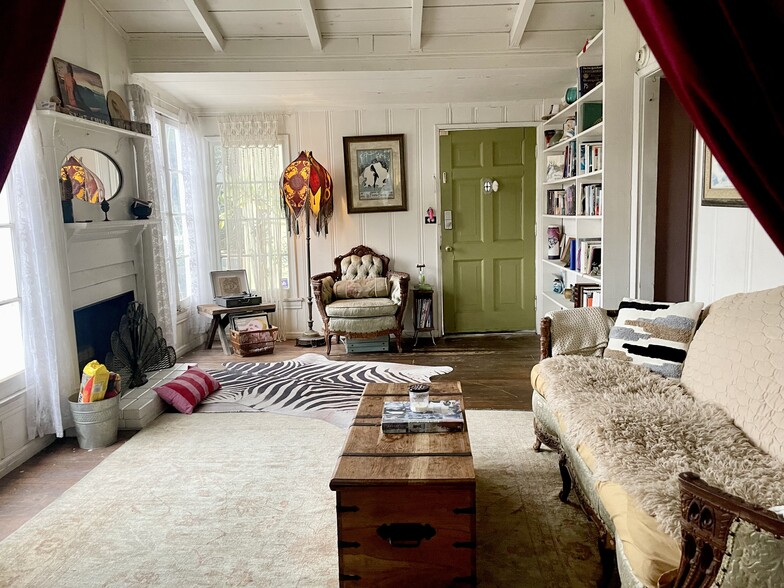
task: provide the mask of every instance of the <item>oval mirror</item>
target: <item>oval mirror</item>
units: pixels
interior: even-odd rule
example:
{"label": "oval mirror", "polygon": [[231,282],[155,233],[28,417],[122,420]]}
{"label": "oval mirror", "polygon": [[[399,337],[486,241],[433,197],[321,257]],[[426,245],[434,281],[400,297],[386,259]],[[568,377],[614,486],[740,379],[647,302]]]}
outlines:
{"label": "oval mirror", "polygon": [[74,198],[87,202],[99,204],[112,198],[118,194],[122,183],[122,176],[120,170],[115,161],[102,152],[88,148],[80,148],[72,151],[67,155],[60,169],[60,181],[63,194],[63,200]]}

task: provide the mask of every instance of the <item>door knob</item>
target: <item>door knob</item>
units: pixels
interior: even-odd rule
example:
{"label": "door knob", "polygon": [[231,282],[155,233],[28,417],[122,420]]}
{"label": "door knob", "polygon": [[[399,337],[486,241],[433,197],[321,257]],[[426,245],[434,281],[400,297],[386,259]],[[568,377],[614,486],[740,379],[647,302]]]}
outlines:
{"label": "door knob", "polygon": [[446,246],[445,249],[446,252],[453,252],[454,250],[455,249],[451,246]]}

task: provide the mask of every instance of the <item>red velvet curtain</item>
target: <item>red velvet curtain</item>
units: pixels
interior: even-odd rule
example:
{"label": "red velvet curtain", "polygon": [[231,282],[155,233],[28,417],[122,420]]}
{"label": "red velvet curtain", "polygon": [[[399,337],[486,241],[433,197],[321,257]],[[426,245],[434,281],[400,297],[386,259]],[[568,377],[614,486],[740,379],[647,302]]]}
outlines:
{"label": "red velvet curtain", "polygon": [[0,187],[4,184],[23,134],[44,73],[63,9],[66,0],[3,0],[0,4],[0,20],[3,24],[3,32],[0,36],[0,111],[2,115],[0,122]]}
{"label": "red velvet curtain", "polygon": [[784,33],[784,0],[755,0],[751,2],[736,0],[624,0],[677,97],[683,105],[706,143],[753,213],[784,254],[784,104],[781,91],[784,77],[781,54],[781,40]]}

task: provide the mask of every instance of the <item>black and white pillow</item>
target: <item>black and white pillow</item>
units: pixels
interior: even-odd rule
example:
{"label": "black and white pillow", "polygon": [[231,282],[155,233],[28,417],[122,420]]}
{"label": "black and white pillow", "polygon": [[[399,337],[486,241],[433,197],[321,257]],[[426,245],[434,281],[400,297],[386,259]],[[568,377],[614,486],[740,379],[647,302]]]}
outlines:
{"label": "black and white pillow", "polygon": [[610,331],[608,345],[604,353],[605,358],[627,361],[642,365],[666,377],[679,379],[682,371],[682,365],[698,323],[703,304],[691,302],[675,303],[662,303],[637,300],[624,300],[619,306],[619,314],[614,326]]}

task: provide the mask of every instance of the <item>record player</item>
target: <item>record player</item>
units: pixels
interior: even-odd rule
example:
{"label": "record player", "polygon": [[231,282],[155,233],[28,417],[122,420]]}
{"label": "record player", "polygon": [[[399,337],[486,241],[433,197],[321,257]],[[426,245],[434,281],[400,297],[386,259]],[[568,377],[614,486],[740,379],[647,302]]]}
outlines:
{"label": "record player", "polygon": [[258,305],[262,303],[262,297],[249,291],[246,270],[240,270],[214,271],[210,273],[215,304],[228,308],[234,308],[246,306]]}
{"label": "record player", "polygon": [[246,295],[228,296],[218,296],[214,298],[215,304],[228,308],[233,308],[247,306],[257,305],[261,304],[262,300],[261,296],[250,293]]}

